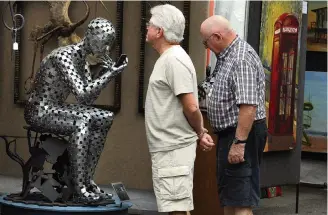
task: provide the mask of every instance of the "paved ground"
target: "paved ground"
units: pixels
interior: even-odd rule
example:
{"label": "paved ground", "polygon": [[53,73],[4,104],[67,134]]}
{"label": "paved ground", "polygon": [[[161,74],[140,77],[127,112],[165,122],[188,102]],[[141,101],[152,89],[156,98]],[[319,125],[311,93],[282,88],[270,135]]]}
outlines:
{"label": "paved ground", "polygon": [[[295,214],[296,190],[295,186],[289,186],[287,187],[283,187],[283,197],[277,197],[270,199],[262,199],[260,207],[254,211],[254,215],[288,215]],[[299,214],[304,215],[308,214],[319,215],[327,215],[327,189],[316,187],[301,186],[300,191],[299,210]]]}
{"label": "paved ground", "polygon": [[300,181],[304,183],[307,183],[317,185],[327,185],[327,161],[325,160],[315,160],[311,158],[303,158],[301,164],[301,168]]}
{"label": "paved ground", "polygon": [[[287,186],[283,188],[283,196],[270,199],[262,199],[260,207],[254,211],[254,215],[288,215],[295,214],[295,209],[296,191],[295,186]],[[308,214],[319,215],[327,214],[327,190],[323,188],[302,186],[300,190],[300,201],[299,214],[304,215]],[[149,191],[145,191],[133,189],[128,189],[128,193],[134,205],[129,211],[130,214],[156,215],[160,215],[156,212],[156,205],[155,198],[153,192]],[[20,191],[21,187],[21,179],[4,176],[0,176],[0,193],[9,193],[16,192]],[[109,187],[103,186],[104,190],[111,192],[113,191]],[[167,215],[164,213],[160,214],[163,215]]]}

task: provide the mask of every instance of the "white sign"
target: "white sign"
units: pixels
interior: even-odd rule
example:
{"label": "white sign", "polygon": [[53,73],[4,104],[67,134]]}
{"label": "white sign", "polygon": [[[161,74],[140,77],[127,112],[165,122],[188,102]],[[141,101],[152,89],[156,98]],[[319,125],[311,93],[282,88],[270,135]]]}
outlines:
{"label": "white sign", "polygon": [[289,27],[283,27],[283,33],[297,33],[297,28]]}
{"label": "white sign", "polygon": [[307,14],[308,4],[308,2],[304,1],[303,0],[302,8],[302,12],[303,14]]}

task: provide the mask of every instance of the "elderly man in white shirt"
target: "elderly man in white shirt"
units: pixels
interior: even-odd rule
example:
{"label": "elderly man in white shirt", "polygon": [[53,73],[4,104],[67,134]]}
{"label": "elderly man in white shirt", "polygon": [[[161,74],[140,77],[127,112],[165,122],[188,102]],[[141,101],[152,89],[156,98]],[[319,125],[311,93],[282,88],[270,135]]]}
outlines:
{"label": "elderly man in white shirt", "polygon": [[197,80],[194,66],[189,56],[179,44],[182,41],[185,27],[185,19],[181,11],[172,5],[167,4],[157,6],[151,9],[152,16],[147,25],[147,41],[160,55],[154,66],[150,79],[146,98],[145,111],[145,119],[147,139],[152,161],[153,183],[155,193],[159,212],[169,212],[170,215],[185,215],[189,211],[194,209],[192,192],[193,188],[193,173],[197,142],[200,141],[204,146],[204,151],[209,150],[214,144],[212,139],[203,126],[203,120],[198,103]]}

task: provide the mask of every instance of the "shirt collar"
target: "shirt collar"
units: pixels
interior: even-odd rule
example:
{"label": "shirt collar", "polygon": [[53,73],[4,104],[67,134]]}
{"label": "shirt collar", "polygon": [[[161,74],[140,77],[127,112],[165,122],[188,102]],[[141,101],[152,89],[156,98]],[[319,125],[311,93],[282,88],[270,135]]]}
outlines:
{"label": "shirt collar", "polygon": [[238,35],[237,36],[232,42],[231,42],[229,46],[224,49],[223,51],[218,54],[217,53],[217,58],[220,59],[224,59],[233,48],[237,43],[240,39]]}

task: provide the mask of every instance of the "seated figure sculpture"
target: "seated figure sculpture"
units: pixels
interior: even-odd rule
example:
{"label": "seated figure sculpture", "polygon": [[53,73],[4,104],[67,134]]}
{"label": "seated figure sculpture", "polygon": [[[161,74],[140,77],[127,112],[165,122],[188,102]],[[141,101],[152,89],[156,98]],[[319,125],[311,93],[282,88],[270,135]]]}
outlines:
{"label": "seated figure sculpture", "polygon": [[[38,128],[57,135],[65,135],[69,137],[69,144],[68,148],[70,173],[74,187],[73,198],[73,202],[83,203],[84,202],[97,202],[107,197],[94,182],[93,177],[98,162],[105,143],[107,134],[112,124],[114,116],[112,112],[99,109],[92,107],[91,104],[96,100],[100,93],[114,77],[124,70],[128,62],[127,57],[121,65],[115,65],[108,55],[114,43],[115,37],[115,29],[111,22],[102,18],[96,18],[89,23],[84,37],[80,43],[58,48],[54,50],[42,60],[39,71],[36,75],[33,87],[25,108],[25,119],[28,124],[34,128]],[[93,77],[87,58],[91,56],[94,59],[98,59],[98,64],[101,69],[98,77]],[[71,92],[75,97],[78,104],[68,104],[65,102]]]}

